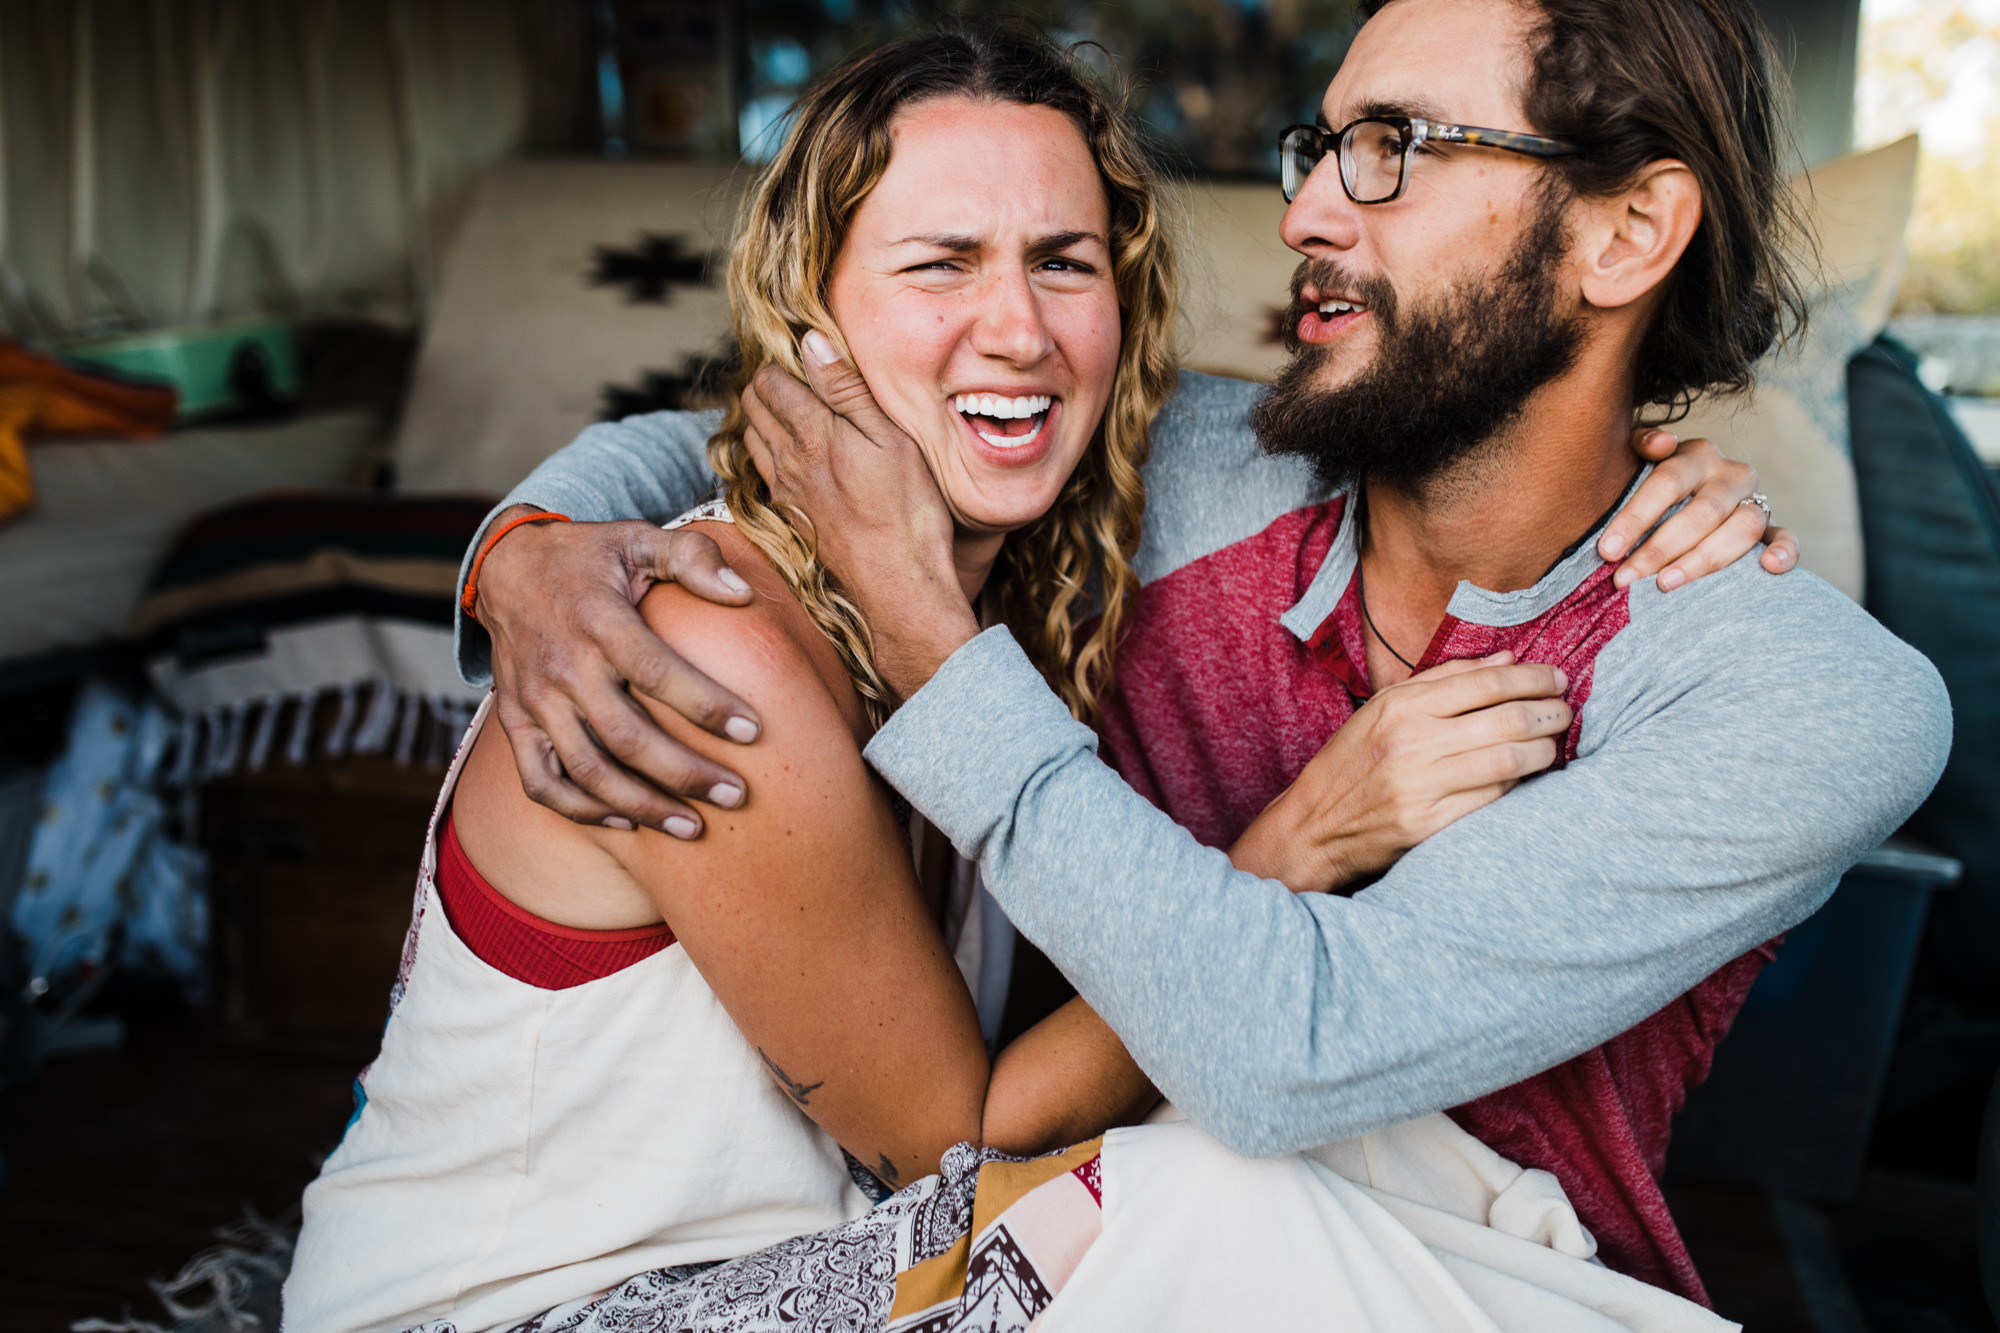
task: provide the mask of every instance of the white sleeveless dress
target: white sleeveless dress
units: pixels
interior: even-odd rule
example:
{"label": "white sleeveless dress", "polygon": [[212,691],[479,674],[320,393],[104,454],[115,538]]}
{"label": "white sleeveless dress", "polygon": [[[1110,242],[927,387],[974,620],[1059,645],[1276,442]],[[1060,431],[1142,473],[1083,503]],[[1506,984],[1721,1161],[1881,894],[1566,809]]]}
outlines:
{"label": "white sleeveless dress", "polygon": [[444,1318],[463,1330],[504,1326],[652,1270],[731,1258],[857,1217],[868,1209],[838,1146],[781,1093],[678,942],[607,977],[562,990],[539,989],[488,966],[455,934],[439,903],[435,882],[440,821],[472,742],[491,714],[489,695],[446,776],[422,856],[415,909],[380,1055],[362,1076],[362,1108],[304,1198],[304,1225],[283,1302],[286,1333],[397,1329]]}

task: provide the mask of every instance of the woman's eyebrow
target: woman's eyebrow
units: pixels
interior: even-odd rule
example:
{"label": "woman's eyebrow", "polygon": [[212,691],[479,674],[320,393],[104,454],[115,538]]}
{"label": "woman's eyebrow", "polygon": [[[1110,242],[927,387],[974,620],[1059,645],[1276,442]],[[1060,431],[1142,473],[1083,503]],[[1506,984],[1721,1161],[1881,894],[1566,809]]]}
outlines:
{"label": "woman's eyebrow", "polygon": [[935,248],[961,253],[978,250],[984,242],[979,238],[967,235],[949,234],[923,234],[904,237],[891,243],[895,245],[921,244]]}
{"label": "woman's eyebrow", "polygon": [[1102,236],[1095,232],[1078,230],[1053,233],[1036,239],[1032,244],[1031,248],[1038,251],[1057,252],[1066,250],[1080,243],[1091,241],[1103,245],[1107,244]]}
{"label": "woman's eyebrow", "polygon": [[[919,244],[956,253],[967,253],[978,250],[986,243],[984,239],[968,235],[948,234],[923,234],[904,237],[890,243],[894,245]],[[1106,243],[1101,235],[1092,231],[1072,230],[1053,233],[1035,238],[1029,248],[1038,251],[1061,251],[1086,241],[1095,241],[1101,245]]]}

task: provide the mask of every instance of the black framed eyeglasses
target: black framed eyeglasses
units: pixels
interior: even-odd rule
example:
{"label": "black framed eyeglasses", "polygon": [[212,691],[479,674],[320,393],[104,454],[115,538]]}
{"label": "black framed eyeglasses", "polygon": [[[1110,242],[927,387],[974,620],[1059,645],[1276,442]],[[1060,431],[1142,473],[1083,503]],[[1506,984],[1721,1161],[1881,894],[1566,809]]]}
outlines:
{"label": "black framed eyeglasses", "polygon": [[1432,122],[1423,117],[1363,117],[1334,132],[1314,125],[1295,125],[1283,131],[1279,139],[1281,188],[1288,203],[1294,200],[1314,167],[1337,148],[1342,187],[1355,204],[1383,204],[1399,197],[1407,184],[1411,157],[1424,143],[1446,143],[1493,147],[1543,159],[1578,153],[1578,146],[1564,141],[1526,133]]}

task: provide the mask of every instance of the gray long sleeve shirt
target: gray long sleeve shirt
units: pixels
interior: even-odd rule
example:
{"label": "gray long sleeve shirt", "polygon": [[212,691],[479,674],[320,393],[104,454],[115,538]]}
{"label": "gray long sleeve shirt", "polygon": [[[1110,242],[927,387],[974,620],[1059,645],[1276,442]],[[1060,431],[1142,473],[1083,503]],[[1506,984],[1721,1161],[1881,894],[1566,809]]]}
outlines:
{"label": "gray long sleeve shirt", "polygon": [[[1819,906],[1842,871],[1900,823],[1934,784],[1950,745],[1949,701],[1930,664],[1811,574],[1771,577],[1751,558],[1668,596],[1647,580],[1615,596],[1589,543],[1530,590],[1501,595],[1461,584],[1432,658],[1516,645],[1526,659],[1567,662],[1579,718],[1566,764],[1434,836],[1356,897],[1301,896],[1232,868],[1222,848],[1352,711],[1355,655],[1342,641],[1354,546],[1342,496],[1324,494],[1295,462],[1264,457],[1246,425],[1258,387],[1189,373],[1156,427],[1140,568],[1145,585],[1119,660],[1121,695],[1106,728],[1124,777],[1097,758],[1098,737],[1072,721],[1004,630],[990,630],[960,650],[869,744],[867,759],[981,867],[993,895],[1119,1033],[1159,1087],[1219,1138],[1251,1154],[1294,1150],[1465,1102],[1578,1056],[1628,1029]],[[588,430],[507,497],[588,519],[673,517],[713,486],[700,454],[715,414],[659,414]],[[484,634],[461,621],[461,667],[469,680],[488,674]]]}

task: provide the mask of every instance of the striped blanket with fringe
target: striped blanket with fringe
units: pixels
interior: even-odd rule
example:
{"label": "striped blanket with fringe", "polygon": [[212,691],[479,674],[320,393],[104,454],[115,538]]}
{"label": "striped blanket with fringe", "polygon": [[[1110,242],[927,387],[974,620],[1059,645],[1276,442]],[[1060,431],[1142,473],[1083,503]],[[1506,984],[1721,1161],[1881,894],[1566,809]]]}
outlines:
{"label": "striped blanket with fringe", "polygon": [[[314,494],[262,498],[217,510],[194,523],[179,537],[149,582],[132,626],[153,685],[183,718],[167,776],[170,785],[211,780],[242,768],[259,769],[277,752],[294,764],[304,762],[315,741],[326,755],[393,752],[400,762],[444,763],[481,693],[458,679],[452,648],[454,595],[461,554],[491,506],[486,497],[384,497]],[[315,705],[328,694],[340,701],[315,734]]]}

